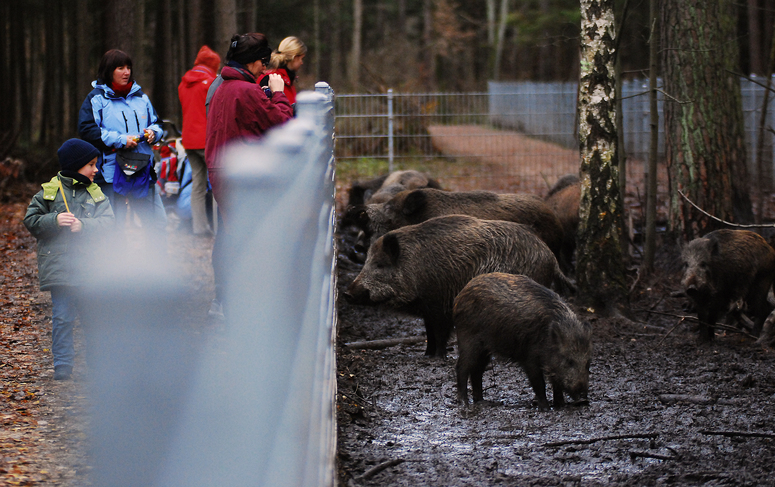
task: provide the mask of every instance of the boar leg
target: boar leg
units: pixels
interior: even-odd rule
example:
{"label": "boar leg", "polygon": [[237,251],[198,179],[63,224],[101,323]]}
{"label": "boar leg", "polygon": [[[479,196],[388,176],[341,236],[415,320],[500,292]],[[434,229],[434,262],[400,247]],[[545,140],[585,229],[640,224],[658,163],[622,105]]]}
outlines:
{"label": "boar leg", "polygon": [[699,341],[703,343],[712,342],[714,338],[714,326],[717,320],[723,313],[717,305],[708,305],[698,309],[699,331]]}
{"label": "boar leg", "polygon": [[425,316],[424,321],[426,333],[426,339],[427,343],[426,350],[424,354],[426,356],[432,356],[436,354],[436,335],[434,331],[432,320],[429,316]]}
{"label": "boar leg", "polygon": [[468,399],[467,386],[470,373],[469,364],[465,361],[459,358],[456,368],[457,378],[458,400],[461,406],[468,406]]}
{"label": "boar leg", "polygon": [[426,330],[427,340],[426,356],[435,356],[439,358],[446,358],[446,346],[450,332],[450,327],[446,324],[452,321],[450,317],[449,321],[442,313],[436,312],[437,313],[430,312],[425,314],[424,321]]}
{"label": "boar leg", "polygon": [[765,282],[759,281],[754,284],[748,294],[747,299],[751,314],[754,319],[754,327],[752,333],[755,336],[760,336],[762,330],[762,326],[772,310],[772,308],[767,301],[767,297],[771,284],[769,281]]}
{"label": "boar leg", "polygon": [[536,401],[540,410],[548,410],[550,409],[548,401],[546,397],[546,386],[542,368],[537,364],[523,363],[522,366],[529,380],[531,386],[534,391]]}
{"label": "boar leg", "polygon": [[481,353],[475,360],[470,369],[471,370],[470,375],[472,390],[472,394],[474,402],[479,402],[483,401],[483,375],[487,366],[490,361],[490,353]]}
{"label": "boar leg", "polygon": [[551,380],[553,392],[553,404],[555,408],[561,407],[565,406],[564,389],[562,383],[558,380]]}

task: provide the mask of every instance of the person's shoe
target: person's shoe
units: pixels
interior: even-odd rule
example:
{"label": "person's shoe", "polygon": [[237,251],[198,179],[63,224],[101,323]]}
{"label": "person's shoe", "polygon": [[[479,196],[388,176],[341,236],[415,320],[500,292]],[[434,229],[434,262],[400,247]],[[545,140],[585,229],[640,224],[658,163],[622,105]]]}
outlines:
{"label": "person's shoe", "polygon": [[217,299],[212,299],[211,306],[207,314],[212,318],[219,320],[225,320],[225,316],[223,310],[222,303]]}
{"label": "person's shoe", "polygon": [[72,375],[72,366],[66,365],[55,366],[54,380],[69,380]]}

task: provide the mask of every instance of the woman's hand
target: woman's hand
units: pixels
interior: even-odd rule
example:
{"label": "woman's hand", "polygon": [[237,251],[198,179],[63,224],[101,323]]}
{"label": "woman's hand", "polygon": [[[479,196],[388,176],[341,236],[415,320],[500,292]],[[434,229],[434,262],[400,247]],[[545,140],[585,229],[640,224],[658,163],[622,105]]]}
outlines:
{"label": "woman's hand", "polygon": [[155,140],[156,136],[154,131],[148,128],[147,127],[144,131],[144,135],[146,140],[149,144],[153,144]]}
{"label": "woman's hand", "polygon": [[137,144],[136,136],[132,135],[127,135],[126,137],[126,141],[125,148],[130,149],[137,147],[138,142]]}
{"label": "woman's hand", "polygon": [[281,76],[277,73],[273,73],[268,75],[268,86],[272,92],[282,92],[284,89],[284,82]]}

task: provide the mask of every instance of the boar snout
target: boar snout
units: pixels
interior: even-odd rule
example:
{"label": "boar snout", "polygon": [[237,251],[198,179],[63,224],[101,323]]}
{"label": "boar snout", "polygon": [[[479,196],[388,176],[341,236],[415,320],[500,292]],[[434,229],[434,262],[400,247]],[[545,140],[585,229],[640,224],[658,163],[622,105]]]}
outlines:
{"label": "boar snout", "polygon": [[368,290],[359,283],[357,279],[344,291],[345,298],[348,302],[354,304],[365,304],[370,303],[370,295]]}

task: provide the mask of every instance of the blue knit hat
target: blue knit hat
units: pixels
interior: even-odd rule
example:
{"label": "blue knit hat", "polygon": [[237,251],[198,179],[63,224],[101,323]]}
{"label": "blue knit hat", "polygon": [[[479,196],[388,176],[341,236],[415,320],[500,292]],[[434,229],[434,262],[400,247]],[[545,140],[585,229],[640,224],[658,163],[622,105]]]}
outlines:
{"label": "blue knit hat", "polygon": [[93,159],[99,156],[100,152],[91,144],[80,139],[72,138],[63,143],[58,152],[59,163],[62,170],[78,171]]}

